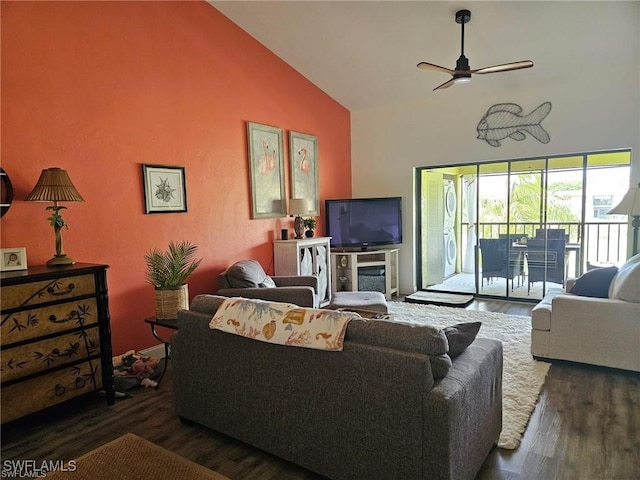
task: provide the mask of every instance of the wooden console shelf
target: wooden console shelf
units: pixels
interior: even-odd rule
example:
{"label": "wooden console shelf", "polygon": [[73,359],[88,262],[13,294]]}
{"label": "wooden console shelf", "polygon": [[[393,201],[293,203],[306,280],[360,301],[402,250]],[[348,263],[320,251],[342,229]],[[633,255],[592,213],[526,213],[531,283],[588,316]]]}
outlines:
{"label": "wooden console shelf", "polygon": [[331,251],[331,266],[332,292],[341,291],[379,291],[385,294],[386,299],[391,299],[392,295],[397,295],[399,290],[399,277],[398,248],[360,251]]}

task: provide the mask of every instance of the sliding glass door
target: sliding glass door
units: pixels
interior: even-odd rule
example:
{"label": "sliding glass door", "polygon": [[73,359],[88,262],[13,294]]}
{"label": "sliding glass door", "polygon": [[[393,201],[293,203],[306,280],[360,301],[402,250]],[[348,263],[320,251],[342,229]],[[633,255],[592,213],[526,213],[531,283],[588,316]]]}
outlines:
{"label": "sliding glass door", "polygon": [[630,151],[622,151],[494,162],[467,165],[421,168],[417,173],[419,208],[417,233],[420,238],[418,280],[419,288],[449,292],[461,292],[489,296],[538,300],[551,288],[561,288],[567,278],[576,276],[595,264],[620,263],[626,258],[627,218],[608,215],[608,210],[617,203],[628,187],[630,175]]}

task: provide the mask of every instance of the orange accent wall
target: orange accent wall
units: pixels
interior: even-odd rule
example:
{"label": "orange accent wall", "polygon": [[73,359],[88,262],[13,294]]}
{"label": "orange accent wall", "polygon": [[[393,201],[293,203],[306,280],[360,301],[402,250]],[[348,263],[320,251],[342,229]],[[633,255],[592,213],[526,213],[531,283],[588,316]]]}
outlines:
{"label": "orange accent wall", "polygon": [[[82,2],[1,2],[1,164],[13,182],[16,200],[0,222],[2,248],[26,246],[29,265],[44,264],[55,252],[53,228],[48,224],[47,204],[23,201],[44,168],[56,166],[66,169],[85,202],[68,204],[63,216],[70,227],[63,234],[65,252],[80,262],[109,264],[108,279],[114,354],[157,344],[143,319],[154,314],[153,287],[145,283],[143,253],[155,247],[164,249],[170,240],[190,240],[198,245],[203,262],[189,281],[190,296],[217,291],[217,274],[238,259],[255,258],[272,274],[273,270],[272,240],[279,237],[281,228],[293,229],[292,218],[251,220],[246,128],[248,120],[283,128],[285,161],[288,170],[288,130],[293,130],[318,136],[320,198],[324,214],[323,199],[351,196],[350,145],[350,113],[206,2]],[[141,163],[185,166],[188,213],[144,214]],[[321,215],[318,234],[323,234]]]}

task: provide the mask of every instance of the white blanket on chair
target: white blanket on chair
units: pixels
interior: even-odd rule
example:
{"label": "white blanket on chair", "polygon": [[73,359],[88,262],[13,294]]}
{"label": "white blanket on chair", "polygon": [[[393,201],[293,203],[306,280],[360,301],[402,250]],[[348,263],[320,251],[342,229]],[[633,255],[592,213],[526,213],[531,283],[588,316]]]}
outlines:
{"label": "white blanket on chair", "polygon": [[236,297],[225,300],[220,306],[209,324],[210,328],[270,343],[340,352],[343,348],[344,337],[348,323],[352,318],[360,318],[358,314],[350,312],[322,309],[303,308],[293,304],[274,302]]}

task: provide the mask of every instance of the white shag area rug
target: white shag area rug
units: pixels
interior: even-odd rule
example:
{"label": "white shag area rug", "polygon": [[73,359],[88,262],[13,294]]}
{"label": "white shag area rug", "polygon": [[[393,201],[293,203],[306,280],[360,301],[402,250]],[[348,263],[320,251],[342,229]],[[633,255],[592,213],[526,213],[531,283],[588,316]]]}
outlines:
{"label": "white shag area rug", "polygon": [[531,338],[531,317],[509,315],[492,312],[398,302],[389,302],[387,307],[396,320],[416,324],[424,324],[440,327],[444,327],[459,323],[479,321],[483,323],[477,336],[500,340],[503,344],[503,428],[497,446],[504,449],[513,449],[517,448],[536,404],[547,373],[550,367],[549,363],[534,360],[530,352]]}

